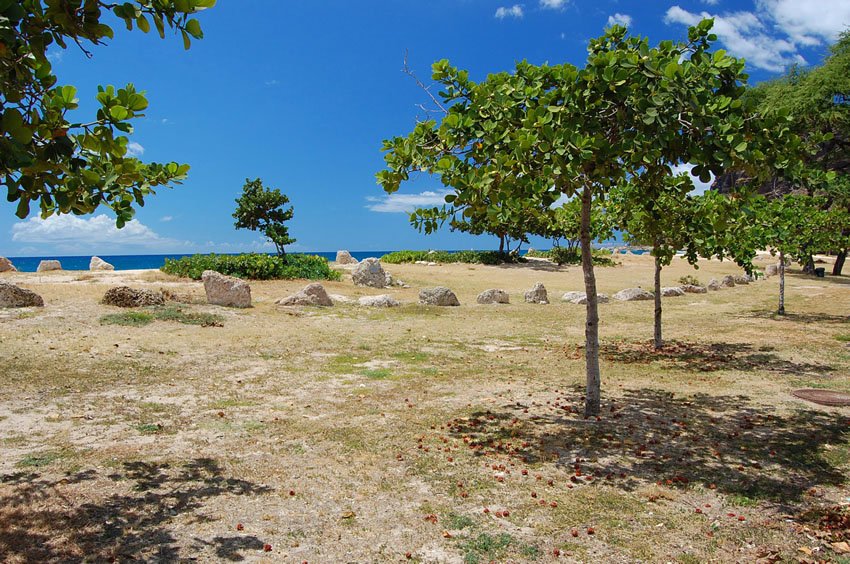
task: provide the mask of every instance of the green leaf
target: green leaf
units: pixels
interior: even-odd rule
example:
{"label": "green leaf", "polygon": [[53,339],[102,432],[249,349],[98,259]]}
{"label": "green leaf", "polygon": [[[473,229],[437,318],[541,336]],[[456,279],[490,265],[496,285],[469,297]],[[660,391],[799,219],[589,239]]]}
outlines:
{"label": "green leaf", "polygon": [[203,36],[200,24],[197,19],[191,19],[187,21],[185,27],[187,32],[195,38],[200,40]]}
{"label": "green leaf", "polygon": [[129,114],[128,110],[124,107],[119,105],[116,105],[109,108],[109,114],[113,119],[118,120],[123,120],[127,118]]}

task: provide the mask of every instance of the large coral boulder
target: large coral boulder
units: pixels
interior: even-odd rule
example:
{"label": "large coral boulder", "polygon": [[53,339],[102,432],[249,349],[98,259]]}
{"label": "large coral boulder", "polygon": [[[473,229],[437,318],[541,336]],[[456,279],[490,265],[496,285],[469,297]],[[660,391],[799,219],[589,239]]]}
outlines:
{"label": "large coral boulder", "polygon": [[278,300],[276,304],[287,306],[333,306],[334,304],[324,287],[319,283],[311,283],[297,293],[285,298]]}
{"label": "large coral boulder", "polygon": [[124,286],[110,288],[101,300],[101,304],[127,308],[159,305],[163,305],[165,301],[163,294],[159,292],[141,289],[136,289]]}
{"label": "large coral boulder", "polygon": [[662,297],[679,297],[685,295],[685,290],[681,287],[661,287],[661,293]]}
{"label": "large coral boulder", "polygon": [[0,272],[16,272],[17,270],[16,268],[10,260],[4,257],[0,257]]}
{"label": "large coral boulder", "polygon": [[427,288],[420,290],[419,297],[419,302],[424,305],[445,306],[459,306],[460,304],[457,297],[450,289],[443,287],[437,287],[433,288]]}
{"label": "large coral boulder", "polygon": [[0,307],[5,308],[36,307],[43,307],[44,303],[42,297],[31,291],[0,280]]}
{"label": "large coral boulder", "polygon": [[685,293],[702,294],[707,293],[707,288],[700,285],[687,284],[680,287]]}
{"label": "large coral boulder", "polygon": [[115,267],[111,264],[96,256],[91,258],[89,268],[90,271],[113,271]]}
{"label": "large coral boulder", "polygon": [[779,274],[779,263],[775,263],[777,264],[771,264],[766,267],[764,273],[765,271],[765,276],[774,276]]}
{"label": "large coral boulder", "polygon": [[208,303],[230,307],[246,308],[251,306],[251,290],[249,285],[243,280],[225,275],[211,270],[203,271],[202,278]]}
{"label": "large coral boulder", "polygon": [[370,296],[364,296],[358,299],[358,305],[370,307],[397,307],[401,305],[399,301],[398,301],[388,294],[380,294],[382,295]]}
{"label": "large coral boulder", "polygon": [[337,265],[354,265],[358,264],[357,259],[353,258],[349,251],[345,250],[339,250],[336,254],[336,259],[335,261]]}
{"label": "large coral boulder", "polygon": [[61,264],[59,260],[41,260],[37,268],[37,272],[45,272],[49,271],[62,270]]}
{"label": "large coral boulder", "polygon": [[510,302],[508,293],[503,290],[497,289],[489,289],[480,293],[477,297],[477,303],[482,304],[509,304]]}
{"label": "large coral boulder", "polygon": [[637,301],[654,300],[654,294],[640,288],[628,288],[618,292],[613,295],[613,298],[620,301]]}
{"label": "large coral boulder", "polygon": [[372,287],[377,288],[383,288],[391,284],[391,279],[388,274],[384,271],[379,259],[371,257],[365,259],[358,264],[352,272],[352,279],[355,285]]}
{"label": "large coral boulder", "polygon": [[547,290],[541,282],[537,282],[531,290],[525,292],[524,298],[526,303],[547,304],[549,303]]}
{"label": "large coral boulder", "polygon": [[724,288],[730,288],[736,285],[735,277],[731,275],[728,275],[723,277],[720,281],[720,286]]}
{"label": "large coral boulder", "polygon": [[717,291],[723,288],[723,286],[721,282],[714,278],[710,279],[707,285],[707,289],[713,291]]}

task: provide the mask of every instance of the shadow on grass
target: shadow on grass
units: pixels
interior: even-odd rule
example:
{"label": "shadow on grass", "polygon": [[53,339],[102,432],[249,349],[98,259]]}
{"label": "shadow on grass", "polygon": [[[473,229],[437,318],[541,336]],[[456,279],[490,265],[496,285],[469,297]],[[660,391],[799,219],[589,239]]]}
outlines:
{"label": "shadow on grass", "polygon": [[[601,357],[610,362],[629,364],[646,364],[657,362],[688,371],[699,372],[708,372],[724,370],[783,372],[795,374],[821,375],[835,371],[833,367],[827,364],[800,362],[783,359],[773,353],[773,347],[762,347],[756,348],[746,343],[697,343],[670,340],[665,342],[663,350],[655,350],[651,342],[631,342],[603,343],[600,347]],[[577,346],[567,353],[571,358],[579,359],[584,357],[583,346]]]}
{"label": "shadow on grass", "polygon": [[751,403],[748,397],[698,395],[680,399],[665,391],[646,389],[626,391],[623,399],[605,401],[600,418],[584,419],[581,391],[575,388],[542,401],[512,404],[499,411],[479,412],[449,424],[452,435],[457,438],[465,437],[478,456],[507,456],[529,464],[552,462],[570,472],[574,487],[588,487],[600,481],[629,491],[652,482],[679,488],[697,484],[725,493],[789,505],[797,502],[813,487],[845,484],[850,420],[827,412],[803,409],[787,415],[777,415],[773,409]]}
{"label": "shadow on grass", "polygon": [[269,488],[238,479],[226,477],[213,459],[199,458],[180,466],[141,462],[125,463],[122,471],[108,476],[118,484],[119,493],[109,493],[114,487],[104,484],[95,471],[84,471],[57,479],[44,478],[36,473],[20,473],[0,477],[0,553],[11,559],[28,562],[125,561],[175,561],[196,555],[204,545],[209,545],[218,558],[235,561],[244,559],[239,550],[262,550],[263,542],[252,536],[213,539],[212,543],[195,539],[196,547],[184,554],[170,530],[171,522],[182,515],[190,515],[203,507],[206,501],[219,496],[244,496],[270,492]]}
{"label": "shadow on grass", "polygon": [[768,319],[778,321],[794,322],[808,324],[846,324],[850,323],[850,316],[821,313],[802,313],[788,312],[784,315],[778,315],[775,309],[771,310],[755,310],[738,316],[747,319]]}

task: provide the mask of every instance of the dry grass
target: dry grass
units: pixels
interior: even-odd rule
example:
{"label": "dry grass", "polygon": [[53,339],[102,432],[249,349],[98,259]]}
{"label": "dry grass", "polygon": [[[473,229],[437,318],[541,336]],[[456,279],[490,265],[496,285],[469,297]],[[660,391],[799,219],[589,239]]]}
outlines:
{"label": "dry grass", "polygon": [[[598,421],[581,418],[583,307],[558,302],[561,292],[583,289],[580,269],[532,266],[390,266],[389,271],[413,287],[391,291],[408,305],[384,311],[339,304],[333,308],[282,309],[272,302],[302,287],[300,281],[253,283],[255,308],[236,311],[194,303],[182,306],[185,313],[221,315],[223,328],[157,322],[143,327],[103,325],[99,319],[118,310],[97,303],[109,285],[122,283],[202,297],[201,285],[152,273],[3,275],[44,295],[45,309],[0,312],[0,344],[5,376],[0,383],[0,551],[11,562],[91,559],[328,561],[407,561],[438,562],[551,561],[556,553],[565,561],[733,561],[840,558],[842,535],[823,526],[823,512],[847,500],[850,409],[813,406],[789,395],[797,387],[822,387],[850,392],[847,279],[789,277],[786,319],[773,316],[777,279],[707,294],[665,299],[667,350],[659,355],[647,346],[652,333],[651,302],[602,304],[604,414]],[[600,291],[610,294],[628,286],[652,287],[649,258],[628,256],[619,267],[598,270]],[[458,309],[415,306],[417,288],[441,284],[453,288],[464,305]],[[729,263],[704,263],[697,272],[678,262],[664,272],[665,286],[690,273],[704,281],[736,270]],[[511,292],[512,305],[477,306],[474,296],[492,286]],[[550,290],[551,306],[524,305],[521,294],[539,280]],[[346,281],[325,284],[329,292],[354,297],[382,292],[359,288]]]}

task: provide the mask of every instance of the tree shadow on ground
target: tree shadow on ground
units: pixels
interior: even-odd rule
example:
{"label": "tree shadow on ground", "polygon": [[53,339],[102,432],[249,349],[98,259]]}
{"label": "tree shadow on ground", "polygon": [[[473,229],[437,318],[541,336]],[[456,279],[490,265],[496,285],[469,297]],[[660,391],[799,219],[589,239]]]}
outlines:
{"label": "tree shadow on ground", "polygon": [[548,400],[511,404],[498,411],[484,411],[450,423],[450,434],[467,442],[478,456],[507,456],[529,464],[550,462],[569,471],[573,487],[588,487],[600,481],[627,490],[655,483],[680,488],[699,483],[709,489],[759,500],[768,500],[790,507],[813,487],[845,484],[847,476],[843,468],[847,461],[850,419],[829,412],[804,409],[788,414],[777,414],[774,409],[751,403],[748,397],[699,395],[679,399],[665,391],[649,389],[628,390],[621,399],[604,401],[601,417],[585,419],[580,388],[554,394]]}
{"label": "tree shadow on ground", "polygon": [[783,315],[777,314],[775,309],[770,310],[755,310],[736,316],[745,319],[764,319],[811,324],[815,323],[820,324],[846,324],[850,323],[850,316],[846,315],[838,315],[822,313],[803,313],[787,312]]}
{"label": "tree shadow on ground", "polygon": [[[753,371],[762,371],[814,375],[824,375],[835,370],[829,364],[798,362],[784,359],[776,355],[773,347],[765,346],[756,348],[746,343],[703,343],[671,340],[665,342],[664,349],[656,350],[650,341],[604,343],[600,345],[600,356],[611,363],[636,364],[649,364],[654,362],[691,372],[710,372],[724,370]],[[564,350],[567,356],[573,359],[580,359],[584,357],[584,349],[580,344]]]}
{"label": "tree shadow on ground", "polygon": [[559,265],[553,262],[541,260],[527,260],[526,262],[512,263],[501,263],[495,266],[501,269],[526,270],[530,270],[548,272],[566,272],[568,269],[568,265]]}
{"label": "tree shadow on ground", "polygon": [[[239,479],[225,477],[214,459],[200,458],[179,466],[162,463],[130,462],[123,465],[122,470],[107,477],[112,481],[104,484],[103,476],[92,470],[71,474],[59,479],[46,478],[36,473],[18,473],[0,477],[0,553],[10,558],[28,562],[129,561],[174,561],[196,554],[183,554],[168,526],[179,516],[194,513],[213,497],[254,495],[270,492],[270,488]],[[241,549],[262,549],[263,543],[255,537],[246,536],[235,539],[215,538],[213,550],[218,557],[229,560],[242,560]]]}

